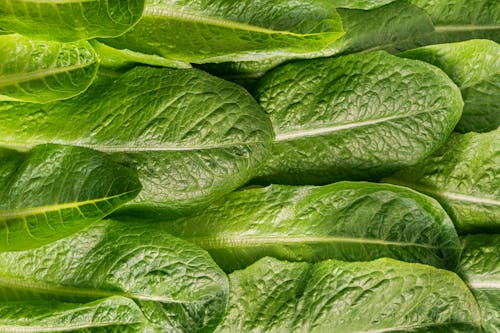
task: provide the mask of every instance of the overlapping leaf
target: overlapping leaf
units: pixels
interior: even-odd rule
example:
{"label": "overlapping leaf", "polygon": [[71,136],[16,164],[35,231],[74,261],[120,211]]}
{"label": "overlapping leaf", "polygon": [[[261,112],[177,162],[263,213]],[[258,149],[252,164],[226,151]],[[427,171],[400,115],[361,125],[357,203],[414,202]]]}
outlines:
{"label": "overlapping leaf", "polygon": [[252,60],[263,60],[278,54],[303,53],[320,50],[343,34],[342,25],[334,4],[329,0],[315,0],[304,2],[292,2],[284,0],[262,1],[232,1],[222,0],[200,1],[148,0],[143,17],[132,30],[117,38],[101,40],[113,47],[162,56],[169,59],[175,59],[187,62],[199,63]]}
{"label": "overlapping leaf", "polygon": [[143,216],[145,208],[152,214],[161,213],[163,217],[189,213],[197,210],[223,195],[241,186],[251,178],[268,154],[273,135],[271,124],[263,111],[255,101],[243,88],[194,69],[179,70],[137,67],[115,80],[103,80],[92,86],[86,94],[70,100],[42,105],[34,105],[7,103],[0,104],[0,146],[26,148],[45,142],[59,143],[90,147],[109,153],[116,159],[137,169],[143,188],[135,203],[128,208]]}
{"label": "overlapping leaf", "polygon": [[17,32],[27,36],[49,40],[72,41],[97,37],[112,37],[120,35],[132,27],[141,18],[144,7],[144,0],[68,0],[46,1],[4,0],[0,4],[0,29]]}
{"label": "overlapping leaf", "polygon": [[139,193],[141,186],[134,171],[109,159],[105,154],[85,148],[53,145],[41,145],[26,153],[8,152],[4,151],[0,156],[0,232],[0,251],[19,250],[37,247],[68,236],[101,219],[132,199]]}
{"label": "overlapping leaf", "polygon": [[80,41],[69,43],[65,43],[50,41],[35,41],[17,34],[0,35],[0,101],[7,100],[43,103],[72,97],[85,91],[95,78],[98,68],[98,58],[94,50],[88,42]]}
{"label": "overlapping leaf", "polygon": [[377,178],[418,162],[443,144],[460,118],[463,104],[459,89],[446,75],[434,67],[419,61],[398,58],[381,51],[372,53],[349,55],[336,58],[303,61],[285,65],[265,75],[257,84],[255,95],[258,101],[270,117],[276,136],[272,149],[271,157],[259,173],[255,182],[295,184],[325,184],[333,181]]}
{"label": "overlapping leaf", "polygon": [[315,262],[331,258],[350,261],[362,261],[385,257],[390,257],[405,261],[425,263],[453,270],[459,261],[460,243],[452,222],[437,202],[413,191],[399,187],[361,182],[342,182],[321,187],[298,187],[274,185],[264,188],[248,189],[232,193],[213,204],[202,213],[163,224],[163,228],[174,235],[190,241],[208,250],[219,265],[227,271],[243,268],[266,255],[286,260]]}
{"label": "overlapping leaf", "polygon": [[134,300],[151,325],[163,332],[198,332],[209,331],[217,325],[224,314],[228,295],[228,284],[226,276],[205,251],[185,241],[176,238],[160,230],[153,231],[153,226],[146,223],[124,223],[108,220],[95,223],[92,227],[74,235],[34,250],[15,252],[5,252],[0,254],[0,301],[9,301],[54,300],[80,303],[113,296],[122,296]]}
{"label": "overlapping leaf", "polygon": [[385,179],[386,182],[407,186],[426,194],[435,197],[447,211],[455,223],[458,231],[462,233],[491,231],[500,232],[500,177],[500,129],[491,132],[479,134],[475,133],[462,134],[454,133],[446,144],[435,153],[414,167],[399,172],[392,176]]}
{"label": "overlapping leaf", "polygon": [[464,101],[464,108],[462,117],[455,130],[462,132],[483,132],[493,130],[499,127],[500,123],[500,45],[490,40],[472,40],[467,42],[433,45],[424,47],[402,53],[400,56],[413,59],[423,60],[441,68],[460,88]]}
{"label": "overlapping leaf", "polygon": [[459,267],[461,275],[470,287],[480,306],[482,317],[483,332],[488,333],[496,333],[500,332],[500,263],[498,259],[500,251],[500,234],[479,234],[475,235],[469,235],[462,238],[462,241],[464,249]]}
{"label": "overlapping leaf", "polygon": [[291,263],[265,257],[247,269],[230,274],[230,284],[231,288],[228,313],[216,332],[341,332],[345,333],[372,332],[461,332],[465,333],[480,332],[480,314],[476,301],[462,280],[454,273],[424,265],[404,263],[390,259],[380,259],[370,262],[347,263],[340,261],[329,260],[315,264],[303,263]]}

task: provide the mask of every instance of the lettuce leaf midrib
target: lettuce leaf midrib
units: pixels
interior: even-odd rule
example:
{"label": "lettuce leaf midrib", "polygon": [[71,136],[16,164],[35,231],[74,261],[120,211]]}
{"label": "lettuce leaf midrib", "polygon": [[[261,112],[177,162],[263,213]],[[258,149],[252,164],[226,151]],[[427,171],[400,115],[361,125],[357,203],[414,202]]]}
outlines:
{"label": "lettuce leaf midrib", "polygon": [[265,245],[284,245],[299,244],[322,243],[351,243],[374,244],[393,246],[411,246],[432,249],[442,249],[443,247],[429,245],[410,242],[403,242],[384,240],[369,238],[359,238],[336,236],[261,236],[243,237],[236,235],[227,235],[235,237],[205,237],[201,236],[197,237],[186,237],[184,239],[196,244],[203,248],[208,249],[233,248],[246,247],[257,247]]}
{"label": "lettuce leaf midrib", "polygon": [[89,205],[97,203],[104,202],[114,199],[119,198],[130,195],[138,191],[140,189],[136,189],[124,192],[119,194],[96,199],[60,203],[49,205],[14,209],[12,210],[0,210],[0,221],[6,221],[13,218],[22,218],[26,216],[33,216],[47,213],[60,211],[65,209],[78,208],[81,206]]}

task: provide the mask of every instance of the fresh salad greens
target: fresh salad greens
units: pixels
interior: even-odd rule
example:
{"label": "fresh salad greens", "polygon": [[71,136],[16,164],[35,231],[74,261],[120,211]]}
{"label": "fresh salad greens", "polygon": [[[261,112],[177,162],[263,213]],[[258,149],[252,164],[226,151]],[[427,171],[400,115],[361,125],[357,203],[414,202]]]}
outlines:
{"label": "fresh salad greens", "polygon": [[479,311],[476,301],[463,281],[454,273],[419,264],[402,263],[391,259],[380,259],[369,262],[346,262],[329,260],[314,264],[304,263],[290,263],[266,257],[244,270],[230,274],[230,292],[228,313],[216,332],[350,332],[354,333],[363,332],[481,332]]}
{"label": "fresh salad greens", "polygon": [[0,236],[0,251],[22,250],[37,247],[65,237],[98,221],[135,197],[142,188],[135,171],[113,161],[103,153],[80,147],[52,145],[38,145],[26,154],[13,151],[1,151],[0,156],[0,219],[2,226]]}
{"label": "fresh salad greens", "polygon": [[443,144],[459,120],[463,104],[459,89],[444,73],[425,63],[396,57],[380,51],[364,54],[355,54],[332,58],[297,62],[280,67],[266,74],[256,85],[255,96],[270,118],[276,135],[269,160],[259,172],[255,181],[259,183],[310,184],[323,184],[346,179],[356,180],[377,178],[407,166],[413,165],[434,151]]}
{"label": "fresh salad greens", "polygon": [[500,105],[497,100],[500,95],[500,45],[490,40],[472,40],[464,42],[436,45],[432,45],[401,53],[400,56],[408,58],[422,60],[441,68],[460,88],[464,101],[463,115],[455,130],[463,133],[472,132],[485,132],[497,129],[500,124]]}
{"label": "fresh salad greens", "polygon": [[500,234],[476,234],[462,237],[463,247],[463,251],[459,269],[460,273],[472,291],[479,304],[482,315],[483,332],[490,333],[495,333],[500,332],[500,263],[498,259],[498,255],[500,251]]}
{"label": "fresh salad greens", "polygon": [[285,260],[315,262],[331,258],[350,261],[366,261],[382,257],[389,257],[410,262],[419,262],[445,268],[454,269],[458,262],[460,251],[459,239],[451,221],[439,204],[426,196],[407,189],[389,185],[360,182],[341,182],[320,187],[272,185],[264,188],[255,188],[234,192],[221,199],[199,214],[165,223],[165,230],[175,235],[205,248],[222,268],[227,271],[244,268],[258,259],[267,256]]}
{"label": "fresh salad greens", "polygon": [[500,45],[500,1],[491,0],[0,0],[0,332],[150,333],[235,332],[291,332],[376,333],[402,332],[500,333],[500,137]]}
{"label": "fresh salad greens", "polygon": [[455,223],[457,230],[462,233],[473,232],[500,232],[500,128],[487,133],[472,133],[462,134],[454,133],[446,144],[435,153],[415,166],[401,171],[383,180],[391,183],[410,187],[435,198],[441,203]]}

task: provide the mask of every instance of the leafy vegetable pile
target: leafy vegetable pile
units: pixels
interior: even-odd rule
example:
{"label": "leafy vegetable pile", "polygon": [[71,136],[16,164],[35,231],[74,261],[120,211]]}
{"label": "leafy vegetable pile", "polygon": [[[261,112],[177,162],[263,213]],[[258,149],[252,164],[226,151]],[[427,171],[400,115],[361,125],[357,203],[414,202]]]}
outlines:
{"label": "leafy vegetable pile", "polygon": [[500,332],[500,27],[499,0],[261,0],[94,0],[48,1],[3,0],[0,9],[0,332]]}

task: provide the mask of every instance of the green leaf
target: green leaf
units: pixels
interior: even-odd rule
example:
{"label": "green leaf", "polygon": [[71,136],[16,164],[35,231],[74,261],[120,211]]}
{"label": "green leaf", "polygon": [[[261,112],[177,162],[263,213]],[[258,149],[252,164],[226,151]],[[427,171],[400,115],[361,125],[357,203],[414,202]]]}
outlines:
{"label": "green leaf", "polygon": [[434,197],[440,202],[447,211],[454,222],[459,233],[480,232],[491,231],[500,233],[500,177],[500,129],[491,132],[479,134],[475,133],[462,134],[454,133],[446,144],[435,153],[414,167],[399,172],[383,180],[384,181],[413,188],[418,191]]}
{"label": "green leaf", "polygon": [[213,261],[207,252],[187,242],[174,237],[163,231],[154,229],[154,225],[143,222],[133,223],[121,223],[111,220],[99,222],[79,233],[37,249],[20,252],[5,252],[0,254],[0,301],[56,300],[70,302],[85,302],[112,296],[121,296],[133,299],[150,322],[164,332],[202,332],[211,331],[220,321],[224,313],[228,295],[228,286],[227,277]]}
{"label": "green leaf", "polygon": [[163,228],[174,235],[192,242],[209,251],[217,263],[226,271],[244,268],[262,257],[269,256],[285,260],[314,262],[331,258],[349,261],[360,261],[386,257],[413,262],[419,262],[452,269],[457,265],[460,254],[460,243],[452,222],[437,202],[423,195],[401,187],[361,182],[342,182],[320,187],[298,187],[274,185],[264,188],[255,188],[231,193],[197,215],[165,223]]}
{"label": "green leaf", "polygon": [[460,88],[464,101],[464,108],[462,117],[455,130],[462,132],[484,132],[496,129],[500,124],[500,45],[490,40],[473,40],[465,42],[427,46],[402,53],[400,56],[407,58],[423,60],[441,68]]}
{"label": "green leaf", "polygon": [[341,332],[345,333],[374,332],[480,332],[480,315],[477,304],[467,287],[454,273],[424,265],[404,263],[390,259],[380,259],[370,262],[347,263],[340,261],[329,260],[315,264],[301,263],[290,263],[271,258],[264,258],[246,269],[230,274],[230,296],[228,313],[216,332]]}
{"label": "green leaf", "polygon": [[200,63],[253,60],[263,60],[278,54],[285,56],[289,53],[302,53],[320,50],[343,34],[341,21],[331,0],[314,0],[306,2],[292,2],[285,0],[261,1],[241,1],[213,0],[209,1],[167,0],[148,0],[143,17],[133,29],[118,38],[101,40],[105,43],[120,49],[128,49],[138,52],[159,55],[169,59],[177,59],[185,62]]}
{"label": "green leaf", "polygon": [[136,333],[141,332],[153,332],[148,321],[133,300],[118,296],[114,296],[85,304],[65,303],[52,300],[46,301],[12,302],[0,303],[0,332],[21,332],[25,333],[54,332],[91,332],[95,333],[114,332]]}
{"label": "green leaf", "polygon": [[338,8],[343,8],[358,9],[369,10],[381,7],[382,6],[386,5],[395,1],[396,0],[329,0]]}
{"label": "green leaf", "polygon": [[35,105],[6,103],[0,104],[0,146],[25,149],[34,145],[47,142],[69,144],[89,147],[109,153],[116,159],[137,169],[143,189],[128,211],[143,216],[145,209],[150,214],[175,215],[191,213],[205,206],[227,193],[245,184],[254,174],[268,154],[273,135],[272,128],[268,118],[257,103],[243,88],[194,69],[183,70],[136,67],[114,81],[110,79],[100,81],[92,86],[86,94],[70,100],[42,105]]}
{"label": "green leaf", "polygon": [[383,52],[363,53],[334,58],[304,61],[285,65],[265,75],[257,85],[255,97],[270,117],[276,136],[272,149],[271,157],[259,173],[256,182],[263,183],[308,184],[326,184],[334,181],[376,178],[417,163],[444,143],[460,118],[463,104],[459,89],[446,75],[433,66],[417,61],[398,58]]}
{"label": "green leaf", "polygon": [[181,61],[168,59],[158,56],[135,52],[126,49],[124,50],[116,49],[99,42],[96,40],[91,40],[90,42],[96,52],[99,56],[100,62],[100,71],[107,70],[122,72],[129,70],[137,65],[144,64],[153,66],[176,68],[191,68],[190,64]]}
{"label": "green leaf", "polygon": [[28,153],[11,153],[0,157],[0,222],[0,251],[22,250],[37,247],[68,236],[101,219],[132,199],[139,193],[141,186],[134,171],[109,159],[105,154],[85,148],[53,145],[49,144],[36,147]]}
{"label": "green leaf", "polygon": [[425,10],[431,18],[435,26],[436,33],[428,41],[428,43],[438,43],[455,42],[478,38],[490,39],[500,43],[500,2],[497,0],[428,0],[410,0],[411,3]]}
{"label": "green leaf", "polygon": [[0,87],[0,101],[8,100],[41,103],[70,98],[85,91],[95,78],[98,68],[98,57],[90,44],[84,41],[65,43],[50,41],[35,41],[16,34],[0,35]]}
{"label": "green leaf", "polygon": [[469,286],[480,306],[482,317],[483,332],[488,333],[496,333],[500,332],[500,263],[498,259],[500,251],[500,234],[478,234],[476,235],[468,235],[462,238],[463,247],[464,247],[460,265],[461,274],[463,278]]}
{"label": "green leaf", "polygon": [[144,7],[144,0],[73,0],[39,1],[13,0],[5,0],[0,3],[0,29],[21,33],[29,37],[65,41],[73,41],[98,37],[112,37],[120,35],[129,29],[141,18]]}
{"label": "green leaf", "polygon": [[421,46],[420,40],[426,36],[433,33],[434,29],[431,21],[424,11],[410,4],[406,0],[401,0],[373,10],[338,9],[345,32],[343,36],[330,44],[325,48],[318,52],[288,54],[284,56],[278,54],[271,58],[261,61],[228,62],[220,64],[206,64],[201,67],[229,78],[238,77],[252,77],[261,76],[267,71],[291,58],[298,59],[323,57],[364,51],[383,50],[394,53]]}

